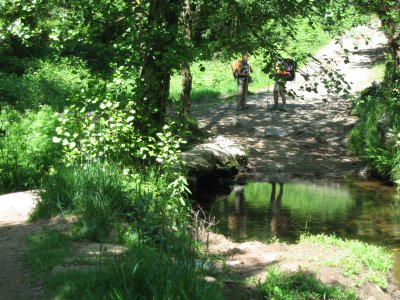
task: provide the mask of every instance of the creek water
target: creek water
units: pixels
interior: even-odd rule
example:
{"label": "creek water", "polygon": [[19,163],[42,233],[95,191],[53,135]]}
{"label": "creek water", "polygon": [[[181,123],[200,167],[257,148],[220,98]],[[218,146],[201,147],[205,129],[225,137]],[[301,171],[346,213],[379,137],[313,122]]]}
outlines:
{"label": "creek water", "polygon": [[234,186],[224,195],[213,193],[196,197],[201,204],[203,210],[218,222],[213,230],[224,235],[237,242],[248,240],[268,241],[277,238],[282,241],[289,242],[296,242],[302,233],[307,232],[314,234],[334,234],[339,237],[350,239],[356,239],[373,244],[383,246],[393,253],[394,265],[393,273],[396,281],[400,283],[400,196],[394,187],[386,185],[379,181],[356,181],[350,180],[346,182],[334,182],[318,181],[314,182],[300,181],[287,182],[283,184],[259,182],[250,182],[243,186]]}

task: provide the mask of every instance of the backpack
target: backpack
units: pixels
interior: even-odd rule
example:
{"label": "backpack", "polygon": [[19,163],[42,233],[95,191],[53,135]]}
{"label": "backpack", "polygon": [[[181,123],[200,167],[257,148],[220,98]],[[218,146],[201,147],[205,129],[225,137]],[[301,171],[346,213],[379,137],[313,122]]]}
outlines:
{"label": "backpack", "polygon": [[237,79],[237,71],[240,65],[241,65],[241,61],[240,60],[236,60],[238,61],[234,61],[231,65],[231,68],[234,79]]}
{"label": "backpack", "polygon": [[[231,65],[231,68],[234,79],[237,79],[238,77],[238,71],[242,66],[242,61],[240,60],[236,60],[238,61],[234,61]],[[248,81],[249,85],[253,81],[251,76],[248,76]]]}
{"label": "backpack", "polygon": [[284,67],[285,75],[283,75],[287,82],[288,81],[293,81],[295,78],[296,66],[296,62],[291,59],[283,59],[282,62],[281,62]]}

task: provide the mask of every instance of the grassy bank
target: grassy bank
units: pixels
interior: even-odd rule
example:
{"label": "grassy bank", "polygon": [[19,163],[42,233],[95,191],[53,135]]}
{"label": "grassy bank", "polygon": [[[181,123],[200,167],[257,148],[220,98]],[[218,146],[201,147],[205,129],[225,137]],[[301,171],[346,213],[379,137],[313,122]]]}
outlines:
{"label": "grassy bank", "polygon": [[393,264],[390,254],[382,247],[369,244],[355,240],[347,240],[332,236],[322,234],[318,235],[313,235],[305,234],[300,237],[300,242],[320,244],[327,247],[334,246],[345,253],[339,257],[327,257],[325,261],[321,262],[323,264],[329,266],[342,268],[345,275],[351,278],[356,278],[356,276],[360,276],[360,281],[356,282],[359,284],[370,283],[375,284],[384,289],[387,287],[388,283],[387,278]]}
{"label": "grassy bank", "polygon": [[[363,91],[360,97],[353,102],[353,111],[360,118],[357,124],[351,131],[349,135],[349,149],[353,154],[361,156],[365,164],[371,168],[373,173],[393,182],[400,184],[400,151],[398,145],[400,129],[400,107],[399,102],[400,74],[392,62],[388,62],[386,66],[384,80],[380,83],[369,88]],[[379,72],[382,67],[377,67]]]}
{"label": "grassy bank", "polygon": [[268,299],[340,299],[353,300],[357,299],[356,294],[351,290],[337,286],[328,286],[317,279],[315,275],[300,272],[292,273],[284,273],[275,268],[269,268],[267,272],[267,281],[258,284],[257,288],[262,296]]}
{"label": "grassy bank", "polygon": [[[300,238],[299,245],[303,244],[312,247],[310,243],[322,246],[325,254],[325,258],[319,261],[317,269],[304,266],[297,272],[284,273],[275,267],[268,267],[266,275],[266,280],[258,283],[257,286],[258,291],[265,297],[270,299],[359,299],[356,289],[366,284],[373,284],[379,287],[383,290],[387,289],[390,270],[393,266],[393,262],[390,255],[384,248],[372,245],[355,240],[347,240],[332,236],[322,234],[318,235],[303,234]],[[339,273],[335,273],[334,268],[341,269],[342,274],[353,281],[352,287],[345,287],[337,285],[327,285],[321,282],[317,277],[322,278],[331,276],[326,268],[321,274],[318,269],[324,266],[332,269],[332,272],[339,276]]]}
{"label": "grassy bank", "polygon": [[[344,240],[333,236],[305,234],[300,238],[299,245],[303,244],[310,249],[310,243],[321,245],[326,253],[325,258],[317,264],[331,268],[336,275],[338,269],[355,284],[348,287],[323,283],[318,277],[318,270],[306,266],[295,272],[281,272],[278,267],[272,266],[266,268],[266,280],[258,281],[247,277],[243,278],[236,273],[231,273],[228,266],[221,272],[212,271],[197,262],[207,260],[184,251],[170,252],[163,250],[156,244],[143,243],[133,231],[125,233],[118,243],[125,246],[126,251],[117,256],[107,253],[105,249],[96,256],[82,257],[75,253],[79,245],[72,230],[63,231],[48,230],[31,235],[27,240],[28,248],[24,259],[31,267],[33,277],[46,282],[46,295],[52,299],[221,299],[309,299],[357,299],[357,289],[365,284],[374,284],[385,290],[388,285],[387,278],[392,265],[391,257],[383,248],[352,240]],[[210,274],[215,277],[211,281],[206,279]],[[296,261],[295,252],[290,255]],[[329,278],[329,274],[321,275]],[[183,245],[178,243],[178,247]]]}
{"label": "grassy bank", "polygon": [[[45,179],[41,196],[42,200],[36,208],[32,216],[33,220],[59,215],[77,215],[77,220],[65,231],[49,230],[30,236],[27,241],[28,249],[25,255],[25,259],[32,271],[33,278],[43,280],[46,284],[46,294],[52,299],[221,299],[222,292],[219,284],[206,282],[204,270],[195,263],[201,256],[189,230],[194,226],[189,220],[190,208],[177,191],[177,186],[159,170],[150,168],[128,173],[114,164],[100,162],[66,166],[56,170],[53,174]],[[81,244],[89,242],[109,243],[123,245],[126,251],[119,256],[111,256],[101,252],[98,257],[68,259]],[[56,273],[57,266],[67,266],[65,270]]]}
{"label": "grassy bank", "polygon": [[52,139],[56,127],[58,123],[57,118],[52,108],[48,106],[44,106],[37,111],[31,110],[21,112],[9,106],[0,106],[0,194],[8,192],[13,192],[23,190],[40,188],[42,179],[49,173],[55,164],[57,164],[61,156],[61,147],[53,143]]}
{"label": "grassy bank", "polygon": [[[28,249],[24,259],[31,267],[34,278],[46,282],[46,296],[50,299],[160,299],[223,299],[219,284],[211,283],[204,280],[204,272],[194,264],[193,257],[187,254],[172,257],[154,246],[146,245],[138,241],[131,240],[125,244],[128,250],[123,255],[115,256],[103,252],[96,256],[89,258],[73,256],[73,250],[77,245],[72,235],[55,230],[47,230],[42,233],[32,235],[27,239]],[[74,258],[73,263],[65,263],[69,259]]]}

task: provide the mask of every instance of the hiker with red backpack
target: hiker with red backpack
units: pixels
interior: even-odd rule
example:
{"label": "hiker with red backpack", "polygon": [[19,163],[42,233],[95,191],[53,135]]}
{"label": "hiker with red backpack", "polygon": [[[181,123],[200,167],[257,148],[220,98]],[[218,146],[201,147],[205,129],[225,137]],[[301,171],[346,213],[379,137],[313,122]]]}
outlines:
{"label": "hiker with red backpack", "polygon": [[286,89],[286,82],[291,81],[295,79],[295,68],[296,66],[294,61],[290,59],[284,59],[277,61],[275,67],[276,73],[274,74],[275,82],[273,91],[274,105],[271,110],[278,110],[279,95],[282,100],[282,105],[279,110],[283,111],[287,111],[286,104],[286,97],[285,93]]}
{"label": "hiker with red backpack", "polygon": [[252,72],[252,68],[248,63],[248,54],[243,54],[242,59],[237,61],[233,63],[232,68],[233,74],[237,81],[238,94],[237,95],[237,109],[242,110],[247,109],[246,101],[248,89],[248,85],[251,79],[250,74]]}

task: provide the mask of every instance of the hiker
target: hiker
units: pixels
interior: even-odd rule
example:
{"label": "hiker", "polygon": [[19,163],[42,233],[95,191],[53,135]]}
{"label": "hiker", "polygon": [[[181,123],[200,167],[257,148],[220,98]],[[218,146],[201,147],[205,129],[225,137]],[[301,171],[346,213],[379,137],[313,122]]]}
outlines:
{"label": "hiker", "polygon": [[281,110],[284,111],[286,110],[286,94],[285,96],[286,83],[285,76],[287,73],[284,66],[283,61],[278,61],[275,66],[275,71],[276,71],[275,75],[275,80],[273,92],[274,105],[272,109],[274,110],[278,110],[279,94],[281,97],[282,101],[282,105]]}
{"label": "hiker", "polygon": [[248,54],[243,54],[241,60],[236,61],[232,67],[234,75],[234,76],[237,80],[237,86],[238,90],[237,99],[237,109],[242,110],[247,109],[246,103],[246,99],[248,90],[248,85],[251,79],[249,74],[253,71],[251,67],[248,63]]}
{"label": "hiker", "polygon": [[275,80],[273,92],[274,104],[272,110],[278,110],[279,95],[282,100],[282,105],[280,109],[282,111],[287,111],[286,104],[286,97],[285,93],[286,89],[286,82],[289,81],[294,80],[294,71],[295,65],[293,61],[289,59],[284,59],[277,62],[275,66],[276,73],[275,74]]}

